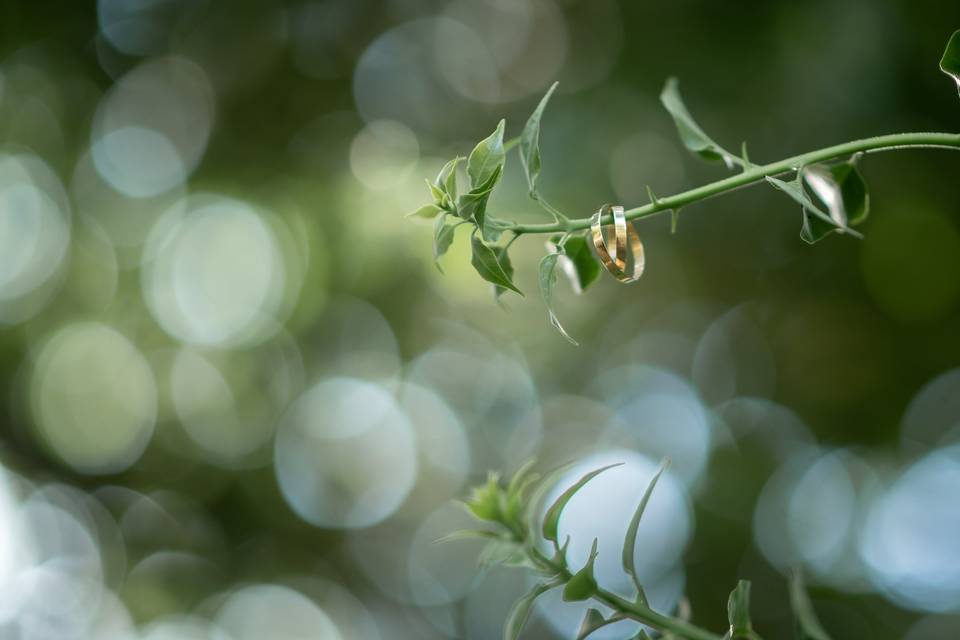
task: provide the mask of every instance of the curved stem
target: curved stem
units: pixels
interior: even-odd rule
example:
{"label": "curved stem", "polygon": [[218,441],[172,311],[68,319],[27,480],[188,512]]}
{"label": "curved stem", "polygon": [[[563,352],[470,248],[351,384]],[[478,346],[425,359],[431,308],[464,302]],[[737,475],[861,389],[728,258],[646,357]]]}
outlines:
{"label": "curved stem", "polygon": [[[695,626],[683,620],[662,614],[638,602],[632,602],[608,590],[598,587],[592,597],[627,618],[637,621],[659,630],[687,640],[722,640],[721,636]],[[564,583],[570,580],[572,575],[563,564],[557,564],[534,547],[528,546],[528,552],[534,563],[547,571],[560,577]]]}
{"label": "curved stem", "polygon": [[[859,153],[870,153],[889,150],[928,148],[960,149],[960,134],[922,132],[884,135],[849,142],[798,155],[771,164],[751,166],[739,174],[671,196],[659,198],[654,202],[627,210],[625,214],[628,220],[643,218],[668,210],[672,210],[750,185],[764,181],[766,177],[779,175],[813,163],[822,162]],[[520,234],[556,233],[590,228],[589,217],[550,224],[522,224],[516,223],[505,225],[504,229]],[[604,225],[612,223],[612,216],[607,215],[601,221]]]}

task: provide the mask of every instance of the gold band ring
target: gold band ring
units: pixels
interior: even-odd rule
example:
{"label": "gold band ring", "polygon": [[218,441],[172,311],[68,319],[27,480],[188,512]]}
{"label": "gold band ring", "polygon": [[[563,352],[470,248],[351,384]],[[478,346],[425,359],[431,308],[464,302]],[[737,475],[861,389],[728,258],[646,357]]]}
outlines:
{"label": "gold band ring", "polygon": [[[594,246],[602,264],[609,273],[623,283],[633,282],[640,278],[644,270],[645,262],[643,245],[632,223],[627,223],[623,206],[605,204],[591,218],[591,233]],[[601,224],[601,219],[608,214],[612,214],[614,225],[614,234],[615,244],[612,250],[608,248]],[[629,272],[627,269],[628,257],[631,262]]]}

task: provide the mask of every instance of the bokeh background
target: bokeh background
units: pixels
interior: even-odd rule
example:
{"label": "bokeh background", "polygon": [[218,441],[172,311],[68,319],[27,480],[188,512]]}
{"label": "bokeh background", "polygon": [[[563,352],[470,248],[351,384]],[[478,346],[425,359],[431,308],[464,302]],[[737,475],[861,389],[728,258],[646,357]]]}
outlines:
{"label": "bokeh background", "polygon": [[[836,638],[954,638],[960,625],[960,221],[959,156],[939,151],[878,154],[864,160],[873,206],[863,242],[834,236],[811,248],[799,240],[800,213],[780,194],[760,186],[683,210],[673,236],[667,216],[642,221],[648,273],[632,287],[604,278],[580,298],[561,285],[557,310],[582,347],[572,347],[550,328],[535,285],[543,237],[520,239],[512,252],[524,298],[506,295],[501,308],[471,267],[463,233],[437,272],[431,261],[431,225],[402,218],[428,198],[423,183],[451,156],[465,153],[505,115],[512,137],[551,81],[561,82],[542,126],[543,192],[569,216],[584,217],[605,201],[643,205],[647,183],[663,195],[724,175],[684,153],[656,97],[667,75],[677,75],[689,106],[708,133],[732,149],[745,139],[760,162],[867,135],[912,130],[956,130],[960,117],[956,88],[936,68],[943,45],[960,22],[960,5],[939,0],[767,2],[560,0],[347,1],[101,0],[96,3],[10,2],[0,4],[0,633],[2,640],[498,639],[507,608],[531,580],[521,570],[476,571],[473,542],[436,546],[434,540],[468,522],[452,501],[492,468],[510,472],[531,455],[544,467],[575,459],[572,473],[623,460],[572,502],[562,524],[578,563],[598,535],[600,582],[628,591],[616,562],[627,519],[662,455],[674,459],[640,528],[639,567],[656,605],[672,611],[685,593],[697,623],[722,631],[727,594],[740,576],[754,580],[754,624],[769,638],[789,637],[791,624],[784,574],[802,566],[820,616]],[[572,638],[583,609],[546,596],[532,620],[529,638]],[[501,218],[544,219],[528,201],[515,155],[490,208]],[[627,637],[622,625],[601,637]]]}

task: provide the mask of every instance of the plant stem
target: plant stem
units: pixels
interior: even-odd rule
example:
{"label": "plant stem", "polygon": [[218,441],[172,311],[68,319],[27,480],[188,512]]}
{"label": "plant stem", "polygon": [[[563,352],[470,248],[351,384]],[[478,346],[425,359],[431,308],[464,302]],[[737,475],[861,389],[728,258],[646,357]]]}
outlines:
{"label": "plant stem", "polygon": [[[869,153],[890,150],[926,148],[960,149],[960,134],[922,132],[893,134],[856,140],[798,155],[770,164],[752,166],[736,175],[671,196],[659,198],[654,202],[625,211],[626,219],[632,220],[651,216],[668,210],[672,210],[763,181],[769,176],[776,176],[810,164],[827,161],[859,153]],[[590,228],[591,218],[579,218],[562,222],[543,224],[526,224],[514,223],[504,226],[504,230],[510,230],[517,234],[532,234],[555,233]],[[612,216],[608,215],[601,219],[603,225],[612,224]]]}
{"label": "plant stem", "polygon": [[[592,597],[625,617],[647,625],[658,630],[689,640],[722,640],[721,636],[700,628],[680,619],[664,615],[640,603],[627,600],[616,594],[602,588],[598,587]],[[535,564],[547,571],[560,577],[565,584],[572,576],[566,567],[553,561],[533,546],[527,546],[528,553]]]}

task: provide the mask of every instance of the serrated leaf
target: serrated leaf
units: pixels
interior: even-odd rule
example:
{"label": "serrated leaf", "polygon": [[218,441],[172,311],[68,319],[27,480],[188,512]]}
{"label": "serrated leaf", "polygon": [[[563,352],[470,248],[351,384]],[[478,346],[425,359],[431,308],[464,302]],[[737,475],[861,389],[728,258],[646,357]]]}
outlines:
{"label": "serrated leaf", "polygon": [[474,235],[471,242],[472,246],[472,256],[471,263],[482,278],[493,284],[515,292],[523,296],[522,292],[516,287],[494,249],[484,243],[481,239]]}
{"label": "serrated leaf", "polygon": [[951,36],[946,46],[940,62],[940,69],[945,73],[953,78],[958,88],[958,92],[960,92],[960,30],[956,30]]}
{"label": "serrated leaf", "polygon": [[671,77],[667,81],[660,95],[660,101],[670,114],[673,119],[680,138],[686,148],[703,158],[711,161],[722,160],[729,167],[743,162],[739,158],[724,149],[714,141],[701,129],[687,109],[683,102],[679,92],[677,79]]}
{"label": "serrated leaf", "polygon": [[607,622],[604,618],[601,612],[593,608],[588,608],[580,625],[576,638],[576,640],[584,640],[593,632],[603,627]]}
{"label": "serrated leaf", "polygon": [[595,538],[586,564],[567,581],[562,594],[562,599],[566,602],[573,602],[586,600],[596,593],[597,585],[594,574],[595,561],[598,553],[598,540]]}
{"label": "serrated leaf", "polygon": [[548,509],[545,514],[542,526],[542,534],[545,539],[554,543],[558,542],[558,527],[560,518],[563,510],[571,498],[585,485],[596,476],[605,471],[623,464],[624,463],[615,463],[590,472],[581,477],[576,483],[564,491],[552,504]]}
{"label": "serrated leaf", "polygon": [[749,610],[750,606],[750,581],[740,580],[728,599],[728,620],[730,625],[729,636],[734,639],[739,638],[751,638],[753,633]]}
{"label": "serrated leaf", "polygon": [[802,576],[799,571],[794,571],[789,583],[790,599],[792,609],[796,619],[799,640],[830,640],[829,636],[822,626],[816,614],[805,588]]}
{"label": "serrated leaf", "polygon": [[555,313],[553,306],[553,289],[557,280],[557,266],[561,255],[557,253],[552,253],[544,256],[541,260],[539,266],[539,282],[541,293],[547,308],[550,322],[560,333],[567,340],[574,345],[578,347],[578,344],[567,332],[560,323]]}
{"label": "serrated leaf", "polygon": [[832,218],[814,203],[806,193],[799,178],[787,182],[768,175],[765,179],[777,189],[783,192],[800,205],[803,214],[803,225],[801,231],[801,238],[811,244],[815,243],[831,232],[838,231],[862,238],[861,234],[838,222]]}
{"label": "serrated leaf", "polygon": [[567,239],[564,248],[564,253],[570,260],[574,268],[578,282],[574,289],[578,294],[587,289],[599,277],[601,270],[601,265],[593,255],[584,236],[575,236]]}
{"label": "serrated leaf", "polygon": [[406,218],[417,217],[427,219],[433,219],[444,210],[436,204],[427,204],[410,213],[406,214]]}
{"label": "serrated leaf", "polygon": [[509,613],[505,624],[503,636],[504,640],[516,640],[518,639],[531,612],[536,599],[541,595],[547,591],[559,585],[555,582],[538,584],[516,602]]}
{"label": "serrated leaf", "polygon": [[467,172],[470,179],[471,187],[475,189],[487,182],[492,174],[499,169],[502,170],[505,160],[505,152],[503,140],[505,121],[501,120],[492,134],[477,144],[469,156],[467,163]]}
{"label": "serrated leaf", "polygon": [[541,169],[541,156],[539,146],[540,126],[543,113],[558,83],[554,82],[543,97],[527,121],[520,138],[520,153],[521,163],[524,169],[528,184],[529,191],[531,195],[537,194],[537,183]]}
{"label": "serrated leaf", "polygon": [[641,519],[655,487],[660,477],[670,464],[669,459],[664,459],[656,473],[648,484],[629,524],[625,537],[622,550],[622,566],[624,570],[631,578],[638,592],[638,597],[642,603],[646,605],[646,597],[636,572],[635,557],[635,549],[637,536]]}
{"label": "serrated leaf", "polygon": [[439,263],[439,259],[445,254],[451,245],[454,238],[456,225],[445,224],[446,214],[436,217],[434,224],[434,231],[433,254],[435,264],[442,274],[442,268]]}

